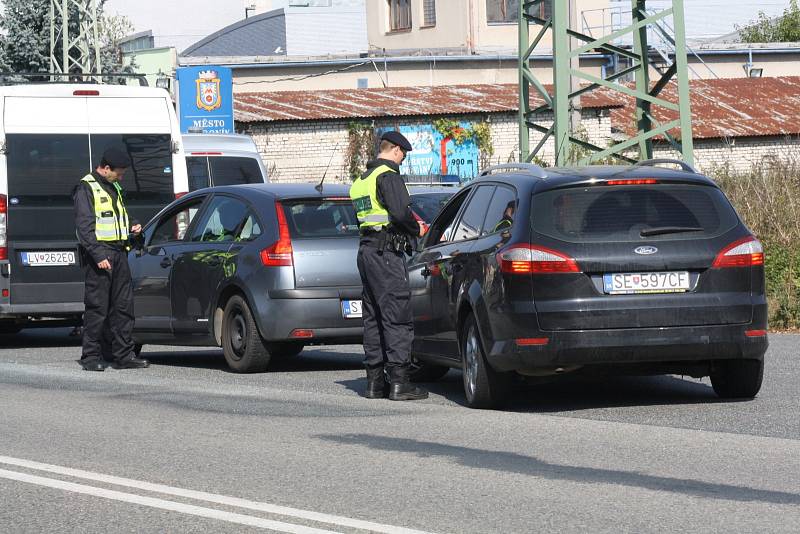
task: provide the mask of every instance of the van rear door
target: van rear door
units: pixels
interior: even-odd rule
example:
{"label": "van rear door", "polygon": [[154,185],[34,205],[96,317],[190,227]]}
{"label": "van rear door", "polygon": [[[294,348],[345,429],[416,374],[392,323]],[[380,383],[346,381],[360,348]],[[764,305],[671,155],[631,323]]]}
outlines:
{"label": "van rear door", "polygon": [[10,271],[10,304],[23,308],[30,305],[51,304],[46,308],[55,314],[80,311],[83,299],[83,277],[78,261],[73,211],[72,190],[81,178],[89,172],[90,152],[85,98],[36,98],[7,96],[4,103],[4,118],[8,203],[8,221],[7,236]]}

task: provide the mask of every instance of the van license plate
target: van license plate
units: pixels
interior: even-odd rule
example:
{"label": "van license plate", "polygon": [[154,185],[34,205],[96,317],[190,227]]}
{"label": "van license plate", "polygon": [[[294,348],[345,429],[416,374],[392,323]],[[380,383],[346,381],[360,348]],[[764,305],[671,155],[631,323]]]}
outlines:
{"label": "van license plate", "polygon": [[67,266],[76,264],[76,253],[73,251],[34,251],[29,252],[21,252],[22,264],[28,266]]}
{"label": "van license plate", "polygon": [[687,292],[690,288],[690,277],[687,271],[681,272],[622,273],[604,275],[604,293],[609,294],[642,294],[665,293],[678,293]]}
{"label": "van license plate", "polygon": [[346,318],[362,318],[362,300],[343,300],[341,302],[343,317]]}

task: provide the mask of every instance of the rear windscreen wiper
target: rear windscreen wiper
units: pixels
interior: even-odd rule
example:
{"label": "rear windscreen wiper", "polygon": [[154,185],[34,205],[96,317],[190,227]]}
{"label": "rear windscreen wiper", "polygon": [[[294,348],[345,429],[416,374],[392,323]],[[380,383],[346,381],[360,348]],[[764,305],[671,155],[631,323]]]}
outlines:
{"label": "rear windscreen wiper", "polygon": [[694,232],[704,231],[704,228],[700,227],[686,227],[673,226],[669,227],[661,227],[645,229],[640,232],[640,237],[647,237],[670,234]]}

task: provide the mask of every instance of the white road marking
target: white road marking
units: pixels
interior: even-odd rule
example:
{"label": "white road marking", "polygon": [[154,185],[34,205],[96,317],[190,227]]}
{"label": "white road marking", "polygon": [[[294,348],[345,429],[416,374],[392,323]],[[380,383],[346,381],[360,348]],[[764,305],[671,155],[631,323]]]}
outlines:
{"label": "white road marking", "polygon": [[279,532],[298,534],[330,534],[335,531],[324,530],[245,515],[171,501],[127,493],[54,479],[0,469],[0,478],[4,478],[37,485],[129,503],[176,512],[250,526],[268,529]]}
{"label": "white road marking", "polygon": [[358,529],[385,534],[432,534],[427,532],[344,517],[254,501],[216,494],[180,488],[109,475],[4,456],[0,456],[0,463],[29,469],[53,473],[88,480],[110,484],[223,505],[230,506],[333,525]]}

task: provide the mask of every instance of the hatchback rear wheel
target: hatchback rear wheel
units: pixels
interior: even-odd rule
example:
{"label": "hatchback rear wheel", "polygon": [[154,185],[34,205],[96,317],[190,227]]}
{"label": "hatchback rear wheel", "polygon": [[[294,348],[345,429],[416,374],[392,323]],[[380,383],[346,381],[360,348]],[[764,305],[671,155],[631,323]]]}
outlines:
{"label": "hatchback rear wheel", "polygon": [[764,362],[760,360],[725,360],[715,362],[710,375],[711,384],[716,394],[721,398],[739,399],[754,398],[760,390],[763,379]]}
{"label": "hatchback rear wheel", "polygon": [[492,369],[487,362],[474,316],[470,315],[466,320],[461,331],[461,344],[463,381],[467,405],[472,408],[489,409],[499,408],[506,404],[510,396],[512,377],[510,373],[499,373]]}
{"label": "hatchback rear wheel", "polygon": [[230,368],[235,372],[246,373],[262,372],[267,369],[270,359],[270,355],[262,341],[252,314],[246,300],[238,295],[233,295],[227,303],[224,310],[222,326],[222,347],[225,358]]}

